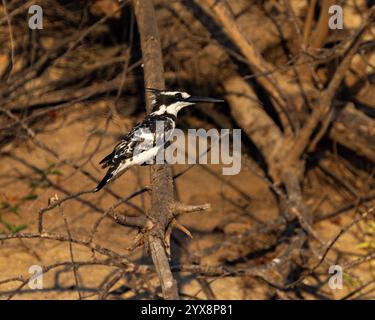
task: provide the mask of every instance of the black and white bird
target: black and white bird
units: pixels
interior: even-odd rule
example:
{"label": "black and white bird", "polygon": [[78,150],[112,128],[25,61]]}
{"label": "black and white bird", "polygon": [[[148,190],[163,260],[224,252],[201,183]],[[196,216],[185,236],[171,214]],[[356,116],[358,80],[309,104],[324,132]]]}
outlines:
{"label": "black and white bird", "polygon": [[221,100],[207,97],[193,96],[185,92],[179,91],[171,91],[152,89],[147,89],[152,95],[152,112],[143,121],[139,123],[128,132],[115,147],[113,151],[99,162],[103,168],[108,168],[107,173],[94,190],[96,192],[103,188],[106,184],[118,177],[129,168],[135,165],[146,165],[155,158],[159,151],[167,145],[172,134],[176,126],[177,116],[178,112],[185,107],[201,102],[204,103],[224,102]]}

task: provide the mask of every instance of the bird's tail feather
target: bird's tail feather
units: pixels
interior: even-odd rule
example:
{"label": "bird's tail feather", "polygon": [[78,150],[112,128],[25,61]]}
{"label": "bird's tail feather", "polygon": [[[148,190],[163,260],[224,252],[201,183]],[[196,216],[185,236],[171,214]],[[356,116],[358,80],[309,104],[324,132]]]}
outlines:
{"label": "bird's tail feather", "polygon": [[107,183],[111,181],[114,175],[114,169],[112,168],[110,168],[107,172],[105,176],[103,178],[99,183],[95,189],[94,191],[97,192],[103,188]]}
{"label": "bird's tail feather", "polygon": [[114,150],[113,152],[109,154],[100,161],[99,164],[102,164],[102,168],[104,168],[110,165],[111,162],[114,156],[115,152]]}

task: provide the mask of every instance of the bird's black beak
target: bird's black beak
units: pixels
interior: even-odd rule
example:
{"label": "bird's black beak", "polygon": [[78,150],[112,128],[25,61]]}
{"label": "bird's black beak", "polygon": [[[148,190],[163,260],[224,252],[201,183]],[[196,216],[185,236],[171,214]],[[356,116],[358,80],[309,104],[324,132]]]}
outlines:
{"label": "bird's black beak", "polygon": [[192,96],[184,100],[187,102],[196,103],[211,103],[224,102],[224,100],[207,97],[199,96]]}

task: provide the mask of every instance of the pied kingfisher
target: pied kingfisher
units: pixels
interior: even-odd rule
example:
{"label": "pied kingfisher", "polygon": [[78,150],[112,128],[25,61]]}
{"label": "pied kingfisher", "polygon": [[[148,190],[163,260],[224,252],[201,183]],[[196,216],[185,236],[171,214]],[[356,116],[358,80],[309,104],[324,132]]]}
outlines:
{"label": "pied kingfisher", "polygon": [[113,180],[129,168],[135,165],[146,165],[155,158],[159,151],[168,144],[176,125],[177,115],[180,110],[185,107],[196,103],[203,102],[211,103],[216,102],[224,102],[222,100],[206,97],[196,96],[192,96],[185,92],[175,91],[169,91],[153,89],[147,89],[152,95],[152,111],[143,121],[139,123],[128,132],[115,147],[113,151],[99,162],[103,168],[109,167],[107,173],[94,190],[96,192],[103,188],[109,182]]}

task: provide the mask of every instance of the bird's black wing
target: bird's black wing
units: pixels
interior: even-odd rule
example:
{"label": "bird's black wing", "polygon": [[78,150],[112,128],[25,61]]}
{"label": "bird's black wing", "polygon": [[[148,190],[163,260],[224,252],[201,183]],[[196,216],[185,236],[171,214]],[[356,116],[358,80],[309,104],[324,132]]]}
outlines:
{"label": "bird's black wing", "polygon": [[[138,123],[131,131],[127,133],[115,147],[113,151],[101,160],[99,164],[102,164],[102,168],[105,168],[109,166],[116,166],[125,160],[132,158],[135,152],[141,152],[154,146],[161,141],[167,141],[169,138],[174,128],[174,121],[169,117],[159,116],[155,116],[151,114],[145,118],[143,122]],[[162,126],[157,126],[157,121],[163,121]]]}

